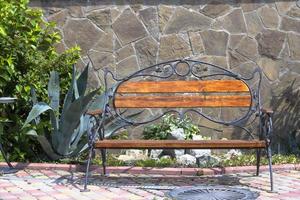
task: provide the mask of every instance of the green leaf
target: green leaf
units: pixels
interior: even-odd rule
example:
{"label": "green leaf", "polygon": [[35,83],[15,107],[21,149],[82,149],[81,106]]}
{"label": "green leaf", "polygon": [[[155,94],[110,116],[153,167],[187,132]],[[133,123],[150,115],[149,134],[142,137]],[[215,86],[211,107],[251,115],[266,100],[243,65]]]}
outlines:
{"label": "green leaf", "polygon": [[58,112],[59,110],[59,98],[60,92],[59,79],[59,75],[56,71],[52,71],[50,74],[50,78],[48,84],[48,96],[50,99],[50,105],[54,110],[54,111]]}
{"label": "green leaf", "polygon": [[0,28],[0,35],[4,36],[8,36],[7,35],[3,27],[1,25]]}
{"label": "green leaf", "polygon": [[[115,119],[109,123],[105,128],[104,138],[110,138],[117,135],[117,130],[118,130],[123,127],[124,127],[129,124],[123,120],[117,118],[113,118]],[[126,116],[123,117],[128,120],[132,120],[138,117],[143,111],[139,111],[141,112],[134,113]]]}
{"label": "green leaf", "polygon": [[66,96],[65,97],[62,111],[61,120],[62,121],[64,121],[64,118],[66,110],[68,110],[68,109],[72,102],[74,98],[74,88],[76,79],[75,75],[76,76],[75,66],[73,66],[72,77],[71,84]]}
{"label": "green leaf", "polygon": [[37,139],[37,141],[38,141],[49,158],[53,160],[57,160],[61,158],[62,158],[62,156],[57,154],[53,149],[52,145],[51,145],[46,137],[42,135],[38,135],[36,131],[34,130],[30,130],[25,134],[31,136]]}
{"label": "green leaf", "polygon": [[88,74],[89,67],[89,63],[88,63],[80,75],[77,80],[77,84],[79,96],[81,96],[85,94],[87,84]]}
{"label": "green leaf", "polygon": [[38,102],[40,103],[35,104],[27,117],[27,118],[22,128],[23,128],[27,125],[33,120],[40,116],[43,113],[47,111],[51,112],[50,113],[51,120],[52,126],[56,132],[58,130],[58,126],[57,121],[55,114],[53,110],[50,106],[43,102]]}
{"label": "green leaf", "polygon": [[64,156],[67,152],[67,148],[70,146],[72,135],[75,129],[76,129],[80,122],[80,117],[87,111],[87,107],[90,102],[94,96],[95,96],[98,91],[97,89],[85,96],[82,96],[75,100],[69,107],[62,115],[63,121],[61,121],[60,131],[63,136],[63,141],[60,141],[60,146],[57,151]]}

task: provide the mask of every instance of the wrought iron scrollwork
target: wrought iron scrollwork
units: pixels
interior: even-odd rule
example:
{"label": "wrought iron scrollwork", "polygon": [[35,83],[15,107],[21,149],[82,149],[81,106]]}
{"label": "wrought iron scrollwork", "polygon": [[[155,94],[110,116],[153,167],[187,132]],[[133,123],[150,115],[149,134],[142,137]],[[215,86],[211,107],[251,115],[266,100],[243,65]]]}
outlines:
{"label": "wrought iron scrollwork", "polygon": [[[246,77],[232,71],[213,64],[201,61],[188,59],[182,59],[178,60],[174,60],[161,63],[139,70],[128,76],[121,78],[115,76],[111,71],[107,70],[105,72],[105,88],[110,88],[107,84],[108,75],[117,83],[113,87],[113,91],[106,95],[111,99],[111,110],[106,112],[114,115],[125,122],[126,122],[124,126],[131,125],[140,125],[150,123],[169,113],[175,113],[182,118],[188,113],[194,113],[210,121],[228,126],[231,125],[242,129],[253,138],[249,130],[240,125],[246,121],[255,113],[260,109],[260,97],[261,73],[260,68],[256,68],[253,73]],[[121,85],[128,81],[135,79],[142,78],[146,79],[153,78],[163,80],[172,78],[172,76],[176,76],[180,78],[187,78],[201,80],[208,80],[212,78],[228,77],[228,78],[242,81],[248,88],[251,99],[250,106],[244,115],[236,119],[229,121],[225,121],[220,119],[216,119],[206,114],[200,110],[192,109],[184,109],[182,112],[177,109],[170,109],[146,121],[133,121],[122,116],[119,109],[115,107],[114,100],[117,94],[116,92]],[[251,88],[248,82],[258,75],[258,87]]]}

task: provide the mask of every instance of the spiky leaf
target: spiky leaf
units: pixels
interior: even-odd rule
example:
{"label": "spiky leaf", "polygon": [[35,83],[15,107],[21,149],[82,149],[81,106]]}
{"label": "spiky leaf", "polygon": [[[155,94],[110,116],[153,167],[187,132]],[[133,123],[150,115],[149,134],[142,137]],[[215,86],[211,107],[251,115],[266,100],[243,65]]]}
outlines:
{"label": "spiky leaf", "polygon": [[39,102],[35,104],[27,117],[27,118],[22,128],[23,128],[27,125],[33,120],[40,116],[43,113],[47,111],[49,111],[50,115],[51,123],[54,130],[57,131],[58,129],[58,125],[57,120],[55,114],[53,110],[50,106],[43,102]]}
{"label": "spiky leaf", "polygon": [[94,90],[94,91],[85,96],[80,97],[73,102],[69,107],[63,114],[62,118],[64,119],[61,124],[60,129],[61,127],[60,131],[62,135],[62,141],[60,141],[60,146],[57,151],[61,154],[65,155],[66,154],[71,142],[72,135],[74,131],[79,124],[80,120],[80,118],[86,111],[89,103],[99,90]]}
{"label": "spiky leaf", "polygon": [[89,64],[89,62],[81,73],[77,80],[77,84],[78,92],[79,96],[80,96],[84,95],[86,90],[88,77]]}
{"label": "spiky leaf", "polygon": [[48,95],[50,99],[50,105],[54,110],[54,111],[58,112],[59,110],[59,103],[60,89],[59,80],[59,76],[58,72],[54,71],[51,71],[50,76],[50,78],[48,84]]}
{"label": "spiky leaf", "polygon": [[75,66],[73,66],[72,77],[71,84],[69,89],[65,97],[63,107],[61,116],[61,120],[60,120],[61,122],[64,121],[64,116],[66,111],[70,106],[74,98],[74,90],[75,84],[76,78],[75,80],[76,73]]}
{"label": "spiky leaf", "polygon": [[37,139],[37,140],[40,144],[45,152],[49,158],[53,160],[57,160],[61,158],[62,158],[62,156],[57,154],[53,149],[52,145],[51,145],[46,137],[42,135],[38,135],[36,131],[35,130],[31,130],[27,132],[26,135],[29,135]]}
{"label": "spiky leaf", "polygon": [[[31,94],[31,100],[33,105],[36,105],[34,104],[39,103],[37,101],[37,97],[35,89],[31,86],[30,92]],[[35,124],[39,124],[40,122],[40,117],[36,117],[35,120],[34,118]]]}
{"label": "spiky leaf", "polygon": [[[117,135],[117,130],[126,126],[129,125],[126,121],[116,118],[114,118],[110,123],[109,122],[105,128],[104,138],[110,138],[116,135]],[[132,120],[138,117],[143,111],[139,111],[141,112],[134,113],[123,117],[126,118],[128,120]]]}

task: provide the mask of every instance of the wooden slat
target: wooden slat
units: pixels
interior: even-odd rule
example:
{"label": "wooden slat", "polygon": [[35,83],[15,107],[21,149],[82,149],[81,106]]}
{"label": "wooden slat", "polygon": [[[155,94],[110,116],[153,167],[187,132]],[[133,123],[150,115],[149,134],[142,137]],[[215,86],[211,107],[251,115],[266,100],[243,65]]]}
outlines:
{"label": "wooden slat", "polygon": [[119,93],[186,93],[207,92],[249,92],[249,90],[245,83],[241,81],[237,80],[207,80],[205,81],[197,80],[195,81],[150,81],[130,82],[126,82],[121,85],[120,86],[117,91]]}
{"label": "wooden slat", "polygon": [[249,107],[251,102],[251,97],[247,95],[248,96],[116,96],[114,104],[116,108],[182,108],[203,107]]}
{"label": "wooden slat", "polygon": [[248,148],[265,148],[266,146],[265,141],[255,140],[251,141],[241,140],[183,140],[185,141],[179,140],[104,140],[102,141],[98,141],[94,144],[95,148],[119,149],[177,149],[228,149],[235,148],[239,149]]}

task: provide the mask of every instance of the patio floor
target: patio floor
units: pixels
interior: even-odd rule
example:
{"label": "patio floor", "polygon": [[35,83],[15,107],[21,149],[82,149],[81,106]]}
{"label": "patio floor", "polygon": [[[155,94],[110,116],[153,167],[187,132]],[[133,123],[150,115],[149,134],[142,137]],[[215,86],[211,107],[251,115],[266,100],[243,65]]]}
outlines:
{"label": "patio floor", "polygon": [[14,174],[10,174],[0,175],[0,199],[6,200],[11,199],[23,199],[21,200],[38,199],[44,200],[57,199],[61,200],[70,199],[78,199],[82,200],[86,199],[109,200],[141,200],[148,199],[152,200],[167,199],[166,194],[171,189],[182,186],[193,186],[206,184],[215,185],[213,184],[227,185],[242,188],[248,188],[253,191],[259,193],[259,199],[263,200],[276,199],[293,200],[300,199],[300,171],[291,170],[289,171],[280,171],[274,172],[275,188],[275,193],[268,192],[269,188],[269,176],[267,172],[263,172],[260,176],[256,177],[251,173],[244,173],[228,175],[198,176],[154,175],[141,175],[119,174],[112,174],[106,177],[95,175],[91,178],[91,183],[89,186],[90,192],[79,192],[82,187],[83,173],[75,172],[74,173],[61,170],[21,170]]}

